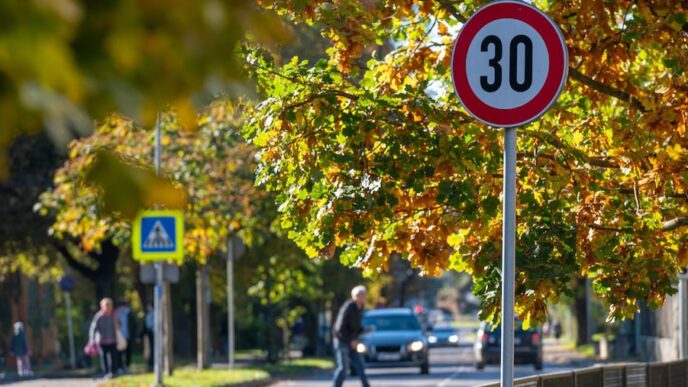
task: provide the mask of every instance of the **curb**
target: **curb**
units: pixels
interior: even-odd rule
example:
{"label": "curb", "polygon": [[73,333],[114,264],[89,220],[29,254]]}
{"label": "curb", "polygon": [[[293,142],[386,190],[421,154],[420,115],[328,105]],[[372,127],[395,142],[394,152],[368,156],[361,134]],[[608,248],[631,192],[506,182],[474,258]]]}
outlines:
{"label": "curb", "polygon": [[228,384],[224,386],[226,387],[264,387],[269,386],[275,383],[275,382],[276,381],[271,378],[265,378],[267,379],[253,381],[251,382],[246,382],[238,384]]}

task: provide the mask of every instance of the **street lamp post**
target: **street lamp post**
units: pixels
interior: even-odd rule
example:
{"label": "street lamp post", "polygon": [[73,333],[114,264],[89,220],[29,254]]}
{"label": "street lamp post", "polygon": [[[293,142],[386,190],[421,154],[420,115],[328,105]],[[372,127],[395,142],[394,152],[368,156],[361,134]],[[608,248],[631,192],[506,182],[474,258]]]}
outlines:
{"label": "street lamp post", "polygon": [[234,256],[234,237],[231,235],[227,242],[227,305],[228,343],[228,365],[229,369],[234,368],[234,349],[235,345],[234,330],[234,311],[233,288],[233,265],[235,257]]}

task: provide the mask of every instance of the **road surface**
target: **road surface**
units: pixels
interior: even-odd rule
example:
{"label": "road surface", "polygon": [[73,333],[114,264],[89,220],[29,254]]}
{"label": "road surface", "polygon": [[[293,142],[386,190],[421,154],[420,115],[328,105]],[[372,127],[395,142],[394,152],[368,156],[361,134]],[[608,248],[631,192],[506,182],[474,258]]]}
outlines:
{"label": "road surface", "polygon": [[[367,374],[372,387],[403,387],[407,386],[422,387],[453,387],[474,386],[492,382],[498,382],[500,371],[498,365],[487,365],[483,371],[476,371],[474,364],[474,359],[470,343],[457,348],[444,348],[432,349],[430,361],[431,365],[429,375],[420,375],[418,368],[396,368],[368,369]],[[543,371],[535,371],[532,365],[517,365],[515,369],[516,377],[521,377],[539,374],[568,370],[581,367],[580,365],[568,364],[556,364],[550,361],[551,356],[547,356],[547,350],[550,345],[545,346],[545,362]],[[301,379],[280,381],[276,386],[283,387],[331,387],[331,374],[323,374]],[[360,386],[360,380],[350,376],[343,386]],[[556,360],[561,361],[560,354]]]}

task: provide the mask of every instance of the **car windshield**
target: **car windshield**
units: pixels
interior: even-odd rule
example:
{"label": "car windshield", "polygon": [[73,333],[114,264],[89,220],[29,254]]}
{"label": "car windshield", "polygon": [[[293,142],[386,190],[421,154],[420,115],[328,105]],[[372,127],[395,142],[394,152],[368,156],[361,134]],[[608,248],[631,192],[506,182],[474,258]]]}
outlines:
{"label": "car windshield", "polygon": [[365,316],[362,323],[366,327],[373,327],[377,331],[406,331],[411,330],[416,331],[421,329],[417,319],[415,317],[408,315],[381,315],[379,316]]}

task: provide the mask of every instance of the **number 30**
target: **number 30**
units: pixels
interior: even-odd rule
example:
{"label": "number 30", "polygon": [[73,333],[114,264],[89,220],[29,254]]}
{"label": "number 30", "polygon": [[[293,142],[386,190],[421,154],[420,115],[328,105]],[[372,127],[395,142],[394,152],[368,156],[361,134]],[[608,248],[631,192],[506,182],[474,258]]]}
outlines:
{"label": "number 30", "polygon": [[[510,54],[509,73],[509,85],[514,91],[523,92],[529,89],[532,84],[533,60],[533,51],[531,39],[525,35],[517,35],[511,41],[509,45]],[[494,46],[494,56],[488,61],[488,65],[493,68],[493,82],[488,82],[488,77],[484,75],[480,77],[480,86],[487,92],[495,92],[501,87],[502,81],[502,67],[500,63],[502,56],[502,44],[500,39],[494,35],[487,35],[481,43],[481,52],[487,52],[490,45]],[[517,77],[518,69],[518,48],[519,44],[523,44],[525,51],[525,69],[523,82],[519,82]]]}

